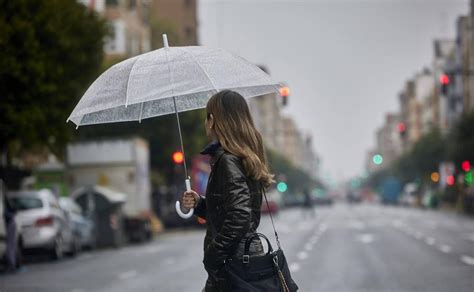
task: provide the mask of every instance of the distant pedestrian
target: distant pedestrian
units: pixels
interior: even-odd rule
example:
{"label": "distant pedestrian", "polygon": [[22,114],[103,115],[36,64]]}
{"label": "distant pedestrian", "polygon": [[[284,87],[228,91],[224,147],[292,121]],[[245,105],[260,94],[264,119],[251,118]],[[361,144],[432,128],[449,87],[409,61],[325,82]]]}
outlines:
{"label": "distant pedestrian", "polygon": [[3,212],[4,217],[6,234],[6,251],[5,255],[6,269],[9,273],[10,272],[16,271],[19,263],[17,261],[17,227],[15,219],[16,211],[13,207],[10,200],[6,197],[6,192],[3,197],[4,202],[3,207],[4,205],[4,214]]}
{"label": "distant pedestrian", "polygon": [[305,218],[307,217],[314,218],[316,214],[313,206],[313,201],[310,193],[308,189],[305,188],[303,191],[304,198],[303,207],[303,211],[302,209],[303,214],[303,218],[307,219]]}
{"label": "distant pedestrian", "polygon": [[[207,104],[207,117],[205,121],[205,127],[208,138],[214,141],[206,147],[202,153],[211,156],[211,171],[208,182],[205,199],[193,191],[183,193],[183,207],[188,209],[195,208],[195,215],[206,219],[207,230],[204,242],[204,264],[208,277],[204,291],[231,292],[226,283],[226,274],[224,268],[225,260],[231,257],[243,257],[245,241],[249,235],[254,235],[260,222],[260,208],[262,201],[262,188],[267,187],[273,182],[273,176],[269,172],[267,165],[261,136],[254,126],[247,103],[240,94],[229,90],[224,90],[211,97]],[[250,255],[263,255],[263,247],[259,239],[254,239],[250,245]]]}

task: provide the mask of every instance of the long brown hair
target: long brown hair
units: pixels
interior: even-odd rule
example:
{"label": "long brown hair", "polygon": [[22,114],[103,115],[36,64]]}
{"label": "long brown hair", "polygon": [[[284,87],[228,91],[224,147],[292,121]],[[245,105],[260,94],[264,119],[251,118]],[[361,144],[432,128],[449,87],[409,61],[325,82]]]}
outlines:
{"label": "long brown hair", "polygon": [[255,127],[246,101],[239,93],[229,90],[224,90],[213,95],[208,102],[206,108],[208,114],[207,119],[212,114],[214,118],[214,128],[217,138],[224,149],[242,159],[243,164],[246,175],[259,181],[267,188],[273,181],[274,176],[269,172],[265,152],[261,135]]}

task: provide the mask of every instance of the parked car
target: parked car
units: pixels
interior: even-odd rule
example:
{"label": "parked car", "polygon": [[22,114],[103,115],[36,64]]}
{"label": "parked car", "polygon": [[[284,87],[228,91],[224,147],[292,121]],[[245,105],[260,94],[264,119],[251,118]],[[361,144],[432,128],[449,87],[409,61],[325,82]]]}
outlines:
{"label": "parked car", "polygon": [[266,213],[277,214],[283,201],[282,194],[275,189],[268,191],[266,194],[268,201],[268,207],[267,204],[264,198],[262,198],[261,213]]}
{"label": "parked car", "polygon": [[23,252],[43,251],[47,251],[53,259],[61,259],[65,252],[69,253],[74,256],[77,251],[72,229],[65,211],[61,209],[57,199],[53,193],[47,189],[43,189],[38,191],[22,191],[9,193],[8,196],[17,212],[16,217],[17,222],[21,227],[23,247]]}
{"label": "parked car", "polygon": [[265,213],[269,214],[268,213],[274,214],[278,213],[279,209],[278,205],[275,201],[269,200],[268,201],[268,207],[265,201],[262,202],[261,211],[261,212],[265,214]]}
{"label": "parked car", "polygon": [[95,235],[94,230],[94,226],[92,220],[86,218],[83,214],[83,210],[75,201],[70,198],[66,197],[59,198],[59,203],[61,207],[68,215],[72,230],[75,237],[75,244],[78,244],[75,249],[79,250],[83,248],[93,249],[96,245]]}

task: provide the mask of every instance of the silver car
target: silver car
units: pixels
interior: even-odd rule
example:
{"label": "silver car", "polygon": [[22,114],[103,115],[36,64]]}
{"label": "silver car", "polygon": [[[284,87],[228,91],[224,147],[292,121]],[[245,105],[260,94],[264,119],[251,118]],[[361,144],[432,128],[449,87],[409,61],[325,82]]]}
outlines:
{"label": "silver car", "polygon": [[66,251],[73,255],[76,252],[73,233],[69,219],[65,211],[61,209],[57,199],[51,191],[47,189],[43,189],[38,191],[28,191],[12,192],[8,194],[13,206],[17,210],[16,219],[17,223],[21,226],[23,249],[25,252],[43,250],[47,250],[53,259],[61,259]]}
{"label": "silver car", "polygon": [[94,226],[92,221],[83,216],[83,212],[81,207],[73,200],[67,197],[61,197],[59,200],[60,207],[67,212],[69,219],[75,238],[76,249],[79,250],[83,247],[90,249],[95,248],[95,239]]}

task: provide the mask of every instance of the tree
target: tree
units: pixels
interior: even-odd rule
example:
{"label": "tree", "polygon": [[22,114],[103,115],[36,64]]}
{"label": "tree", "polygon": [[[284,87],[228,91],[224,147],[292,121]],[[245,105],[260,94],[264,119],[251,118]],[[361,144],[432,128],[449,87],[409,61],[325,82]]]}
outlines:
{"label": "tree", "polygon": [[66,124],[66,118],[88,85],[98,75],[103,57],[103,40],[107,31],[105,23],[95,13],[90,11],[83,5],[74,0],[0,0],[0,93],[1,97],[0,110],[0,150],[5,151],[9,145],[18,145],[19,150],[28,150],[38,146],[46,146],[59,155],[70,137],[71,126]]}
{"label": "tree", "polygon": [[269,167],[271,172],[276,175],[277,180],[279,175],[284,175],[286,179],[285,181],[292,192],[296,192],[301,191],[306,188],[311,188],[318,187],[325,188],[323,184],[320,181],[312,179],[308,174],[299,168],[293,166],[291,162],[281,155],[276,152],[271,150],[266,151],[267,154]]}
{"label": "tree", "polygon": [[449,158],[454,161],[459,168],[462,161],[467,160],[474,164],[474,111],[472,111],[464,115],[461,118],[455,125],[449,135],[449,142],[448,148]]}

